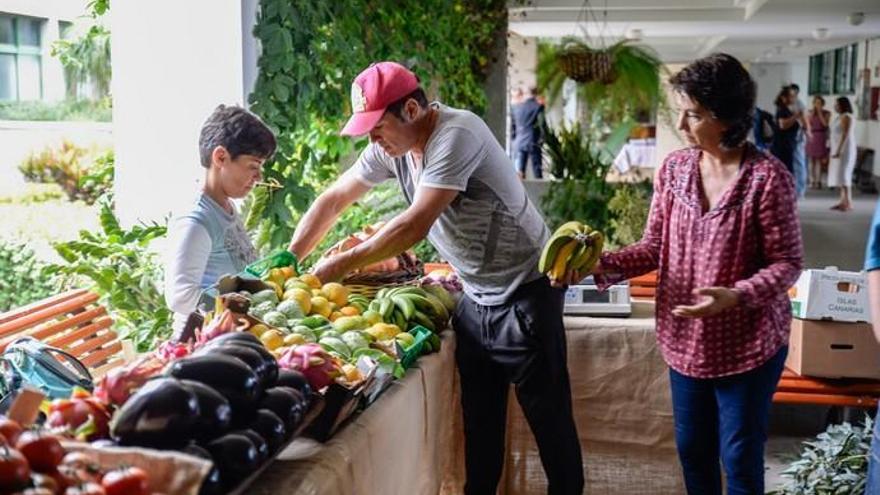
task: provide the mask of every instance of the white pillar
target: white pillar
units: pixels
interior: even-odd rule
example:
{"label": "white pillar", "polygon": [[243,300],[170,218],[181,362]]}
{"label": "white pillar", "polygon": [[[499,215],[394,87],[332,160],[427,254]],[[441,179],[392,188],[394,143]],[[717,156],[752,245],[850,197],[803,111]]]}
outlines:
{"label": "white pillar", "polygon": [[197,193],[204,175],[198,156],[198,135],[202,123],[218,104],[246,104],[245,75],[253,73],[253,67],[245,69],[246,64],[255,64],[255,58],[244,54],[245,39],[251,38],[257,0],[151,0],[147,2],[120,1],[113,4],[111,22],[113,78],[113,119],[116,159],[115,196],[117,212],[125,226],[141,220],[161,220],[188,207]]}

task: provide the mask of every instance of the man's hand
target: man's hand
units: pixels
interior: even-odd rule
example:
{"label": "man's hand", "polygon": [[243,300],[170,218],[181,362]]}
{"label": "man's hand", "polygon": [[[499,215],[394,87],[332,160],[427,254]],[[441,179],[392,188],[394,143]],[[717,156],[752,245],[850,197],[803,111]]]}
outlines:
{"label": "man's hand", "polygon": [[673,315],[684,318],[699,318],[712,316],[734,307],[739,304],[740,298],[739,293],[734,290],[723,287],[707,287],[695,289],[692,293],[696,296],[704,296],[703,300],[697,304],[688,306],[680,305],[673,309]]}
{"label": "man's hand", "polygon": [[336,255],[324,259],[317,264],[313,269],[311,273],[317,277],[323,285],[329,282],[336,282],[341,281],[350,270],[344,255]]}

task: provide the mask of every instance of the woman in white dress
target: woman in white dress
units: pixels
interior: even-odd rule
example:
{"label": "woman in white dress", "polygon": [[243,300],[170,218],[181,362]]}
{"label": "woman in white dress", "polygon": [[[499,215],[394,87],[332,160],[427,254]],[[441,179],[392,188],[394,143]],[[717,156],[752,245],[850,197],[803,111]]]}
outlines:
{"label": "woman in white dress", "polygon": [[828,186],[832,188],[838,187],[840,191],[840,201],[830,209],[841,211],[847,211],[852,209],[851,194],[852,179],[856,161],[856,145],[854,135],[854,120],[852,116],[852,105],[847,97],[842,96],[837,98],[835,105],[835,110],[838,114],[831,125],[831,133],[830,142],[832,155],[829,166],[828,181]]}

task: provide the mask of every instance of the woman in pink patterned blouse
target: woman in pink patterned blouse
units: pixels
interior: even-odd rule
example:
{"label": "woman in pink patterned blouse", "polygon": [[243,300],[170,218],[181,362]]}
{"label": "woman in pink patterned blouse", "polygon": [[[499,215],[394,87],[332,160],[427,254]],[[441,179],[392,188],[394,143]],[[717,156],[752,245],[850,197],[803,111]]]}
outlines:
{"label": "woman in pink patterned blouse", "polygon": [[770,403],[785,361],[791,316],[787,290],[796,281],[802,266],[802,245],[792,176],[780,161],[746,142],[755,102],[755,84],[738,60],[726,54],[717,54],[695,61],[671,78],[679,111],[678,127],[690,147],[669,154],[657,173],[648,224],[640,241],[617,252],[604,254],[596,271],[598,280],[605,285],[658,269],[659,280],[656,303],[657,340],[669,367],[677,445],[688,493],[704,495],[722,494],[719,457],[726,473],[728,494],[764,494],[763,454]]}

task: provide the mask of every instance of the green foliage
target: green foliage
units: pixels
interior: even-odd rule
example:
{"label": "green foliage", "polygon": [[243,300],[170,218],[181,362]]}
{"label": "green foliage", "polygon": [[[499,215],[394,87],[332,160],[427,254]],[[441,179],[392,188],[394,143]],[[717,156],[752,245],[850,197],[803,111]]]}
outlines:
{"label": "green foliage", "polygon": [[7,196],[0,196],[0,204],[13,204],[30,205],[60,199],[65,195],[58,184],[48,184],[30,183],[25,185],[24,190],[15,194]]}
{"label": "green foliage", "polygon": [[70,98],[78,98],[78,87],[89,82],[93,83],[98,97],[109,95],[112,71],[111,66],[110,31],[100,24],[94,24],[84,35],[71,39],[59,39],[52,46],[51,55],[58,58],[64,68]]}
{"label": "green foliage", "polygon": [[0,102],[0,120],[25,121],[87,121],[108,122],[112,121],[112,114],[111,101],[109,97],[95,101],[89,100],[66,100],[59,102],[27,101],[16,101]]}
{"label": "green foliage", "polygon": [[157,255],[148,247],[151,241],[166,234],[167,226],[154,223],[138,225],[127,230],[122,228],[114,213],[109,198],[101,201],[100,232],[80,231],[78,240],[58,243],[53,246],[65,263],[51,265],[46,268],[47,273],[58,273],[87,280],[102,298],[102,302],[108,307],[122,338],[133,341],[138,351],[143,352],[150,350],[158,339],[168,338],[171,333],[171,312],[166,306],[163,294],[160,288],[163,275],[162,267]]}
{"label": "green foliage", "polygon": [[257,243],[259,247],[273,249],[287,244],[299,217],[314,200],[317,192],[338,176],[340,162],[357,150],[354,143],[338,134],[350,112],[350,84],[354,77],[373,61],[395,60],[410,66],[421,79],[431,97],[436,97],[448,104],[482,113],[487,102],[482,85],[491,62],[489,54],[497,38],[503,36],[507,15],[507,3],[500,0],[406,0],[342,0],[331,2],[316,2],[309,0],[261,0],[259,17],[254,33],[263,45],[255,91],[250,97],[251,109],[263,118],[276,132],[279,146],[275,158],[265,166],[267,179],[275,179],[282,187],[273,191],[258,192],[250,199],[248,224],[258,228]]}
{"label": "green foliage", "polygon": [[855,427],[847,423],[829,426],[826,431],[818,435],[815,440],[804,443],[805,448],[799,459],[791,464],[781,475],[790,479],[784,487],[771,493],[778,495],[800,495],[863,494],[865,489],[872,436],[873,423],[870,417],[866,416],[864,427]]}
{"label": "green foliage", "polygon": [[612,163],[603,154],[599,146],[585,134],[578,123],[573,126],[553,132],[546,128],[544,147],[551,161],[550,171],[556,180],[550,182],[546,193],[542,198],[542,208],[552,230],[567,221],[576,220],[584,222],[594,229],[603,230],[607,235],[610,218],[608,204],[613,192],[605,179]]}
{"label": "green foliage", "polygon": [[25,244],[20,242],[0,240],[0,312],[20,307],[50,296],[57,290],[57,283],[55,277],[42,273],[43,263],[36,259],[33,251]]}
{"label": "green foliage", "polygon": [[92,204],[95,200],[112,191],[115,169],[115,155],[113,150],[108,150],[96,157],[91,167],[88,168],[85,174],[79,178],[78,188],[88,204]]}
{"label": "green foliage", "polygon": [[[605,49],[611,54],[613,62],[613,71],[617,77],[612,83],[592,82],[578,85],[578,97],[591,108],[591,113],[600,117],[603,122],[620,123],[641,113],[651,114],[658,105],[662,114],[666,104],[660,78],[664,71],[662,63],[656,53],[646,47],[632,45],[628,41],[623,40]],[[551,102],[560,96],[563,84],[567,77],[557,61],[558,55],[566,50],[579,50],[596,51],[581,39],[568,37],[559,45],[540,43],[538,49],[537,81],[539,87]]]}
{"label": "green foliage", "polygon": [[88,4],[88,10],[92,17],[98,17],[105,14],[109,9],[110,0],[91,0]]}
{"label": "green foliage", "polygon": [[627,183],[619,184],[615,189],[612,197],[608,204],[608,208],[611,215],[610,226],[613,234],[608,247],[620,247],[629,245],[641,239],[648,217],[652,194],[652,185],[651,180],[633,184]]}
{"label": "green foliage", "polygon": [[58,148],[47,147],[41,151],[32,153],[18,166],[27,181],[41,183],[57,183],[71,201],[82,200],[89,204],[94,203],[100,195],[112,187],[113,167],[113,151],[107,151],[97,157],[95,151],[77,146],[65,139]]}

